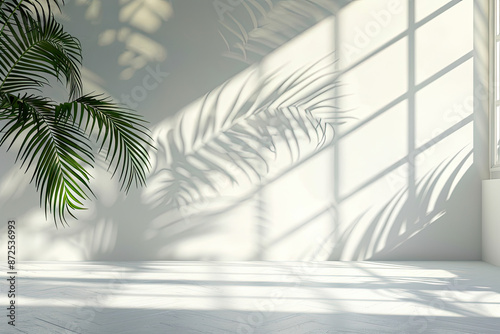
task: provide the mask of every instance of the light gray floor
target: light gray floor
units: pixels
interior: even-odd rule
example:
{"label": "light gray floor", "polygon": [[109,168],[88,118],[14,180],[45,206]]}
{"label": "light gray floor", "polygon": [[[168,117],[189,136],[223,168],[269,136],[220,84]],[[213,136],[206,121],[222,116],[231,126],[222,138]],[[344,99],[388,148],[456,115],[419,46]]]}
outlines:
{"label": "light gray floor", "polygon": [[[500,333],[500,268],[481,262],[323,262],[311,263],[289,262],[122,262],[118,263],[92,262],[32,262],[19,264],[16,299],[17,313],[15,329],[7,325],[6,310],[2,306],[0,333],[180,333],[436,333]],[[7,283],[1,283],[3,306],[7,300]],[[2,270],[5,275],[7,271],[4,265]]]}

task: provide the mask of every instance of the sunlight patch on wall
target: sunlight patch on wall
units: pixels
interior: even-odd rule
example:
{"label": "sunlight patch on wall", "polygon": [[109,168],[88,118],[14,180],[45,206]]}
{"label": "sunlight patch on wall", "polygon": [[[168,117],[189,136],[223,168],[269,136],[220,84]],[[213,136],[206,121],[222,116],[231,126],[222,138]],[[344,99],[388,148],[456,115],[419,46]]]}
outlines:
{"label": "sunlight patch on wall", "polygon": [[462,1],[456,5],[442,13],[421,27],[416,32],[416,43],[415,47],[416,55],[416,83],[420,83],[437,72],[442,70],[455,61],[473,50],[473,14],[473,1]]}
{"label": "sunlight patch on wall", "polygon": [[153,33],[157,31],[165,20],[166,21],[172,16],[173,12],[170,2],[162,0],[120,0],[120,2],[123,6],[119,14],[119,18],[121,22],[128,22],[133,26],[147,33]]}
{"label": "sunlight patch on wall", "polygon": [[408,130],[407,102],[402,102],[377,117],[359,128],[355,131],[342,138],[339,156],[339,174],[342,176],[337,187],[339,187],[341,197],[348,195],[369,180],[376,177],[380,174],[383,176],[385,170],[404,158],[407,154]]}
{"label": "sunlight patch on wall", "polygon": [[[165,61],[167,54],[166,48],[157,40],[155,35],[166,21],[172,17],[173,11],[171,3],[166,0],[121,0],[117,2],[104,2],[100,0],[76,0],[75,5],[80,12],[79,7],[85,7],[85,18],[92,24],[101,23],[103,16],[109,21],[118,20],[118,27],[112,29],[100,30],[97,45],[102,46],[110,46],[116,44],[123,44],[123,50],[117,60],[118,64],[123,68],[120,75],[120,79],[125,80],[131,79],[137,71],[151,64]],[[72,20],[67,9],[60,17],[65,20]]]}
{"label": "sunlight patch on wall", "polygon": [[102,1],[100,0],[75,0],[76,5],[80,6],[84,6],[86,7],[85,14],[85,19],[93,23],[95,23],[102,17],[101,13]]}
{"label": "sunlight patch on wall", "polygon": [[433,82],[419,90],[416,95],[415,138],[417,147],[434,142],[438,136],[442,136],[456,128],[468,117],[472,123],[472,116],[474,107],[473,80],[461,80],[464,78],[473,78],[473,60],[471,59],[450,70],[438,78]]}
{"label": "sunlight patch on wall", "polygon": [[[342,133],[347,133],[358,127],[372,117],[377,117],[376,115],[381,112],[386,112],[387,108],[406,99],[406,95],[408,88],[408,62],[407,37],[401,40],[396,42],[349,71],[342,75],[343,82],[342,93],[347,96],[341,101],[343,109],[352,110],[351,116],[357,118],[342,127]],[[392,122],[390,126],[397,127],[404,125]]]}
{"label": "sunlight patch on wall", "polygon": [[440,8],[444,6],[453,2],[453,0],[428,0],[420,1],[422,0],[418,0],[416,1],[415,2],[415,18],[417,22],[421,20],[435,12]]}
{"label": "sunlight patch on wall", "polygon": [[267,186],[261,194],[264,202],[263,208],[256,206],[254,210],[255,221],[260,222],[264,227],[261,236],[264,252],[267,260],[284,260],[292,258],[304,260],[316,260],[320,261],[327,260],[329,254],[324,248],[332,238],[337,229],[338,221],[330,185],[334,183],[331,171],[331,152],[324,151],[309,159],[299,166],[281,177],[272,184]]}
{"label": "sunlight patch on wall", "polygon": [[[371,53],[396,37],[407,29],[408,21],[407,17],[408,7],[408,0],[387,0],[385,1],[355,1],[351,3],[342,10],[339,16],[340,22],[340,28],[338,32],[340,36],[340,50],[342,63],[342,67],[346,67],[362,60]],[[399,61],[404,61],[403,56]]]}

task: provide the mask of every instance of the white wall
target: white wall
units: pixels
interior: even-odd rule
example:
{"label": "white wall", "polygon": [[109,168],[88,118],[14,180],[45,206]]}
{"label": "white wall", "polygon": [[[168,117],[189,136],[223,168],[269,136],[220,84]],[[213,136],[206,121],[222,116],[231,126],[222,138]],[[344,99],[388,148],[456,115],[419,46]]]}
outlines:
{"label": "white wall", "polygon": [[[146,189],[133,189],[126,197],[102,167],[96,169],[93,184],[97,197],[70,227],[56,229],[39,207],[37,192],[14,163],[14,153],[4,154],[0,166],[0,212],[3,220],[16,219],[20,260],[312,260],[477,260],[481,258],[481,180],[487,177],[487,133],[484,84],[486,72],[486,0],[441,1],[431,0],[373,0],[257,1],[259,8],[239,1],[167,0],[118,2],[94,0],[69,1],[60,19],[82,42],[84,49],[84,74],[87,91],[100,90],[133,107],[148,119],[159,150],[152,154],[153,168]],[[349,117],[319,137],[306,116],[339,122],[339,116]],[[202,165],[207,157],[219,167],[207,169]],[[55,96],[62,97],[62,89],[54,89]],[[246,139],[239,143],[234,136]]]}

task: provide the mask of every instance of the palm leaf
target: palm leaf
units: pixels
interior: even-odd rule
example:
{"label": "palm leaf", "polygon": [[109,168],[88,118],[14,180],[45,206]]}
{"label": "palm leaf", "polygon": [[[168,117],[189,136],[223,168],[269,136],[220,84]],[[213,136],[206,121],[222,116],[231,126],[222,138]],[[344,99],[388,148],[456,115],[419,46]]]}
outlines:
{"label": "palm leaf", "polygon": [[82,85],[79,68],[81,61],[81,47],[77,39],[62,30],[62,26],[56,22],[53,17],[37,12],[37,19],[24,15],[14,16],[13,23],[7,21],[8,32],[0,35],[0,89],[6,92],[14,93],[20,91],[40,87],[49,83],[47,76],[52,76],[61,81],[67,82],[71,98],[79,96],[82,90]]}
{"label": "palm leaf", "polygon": [[[92,192],[89,186],[90,175],[83,165],[87,164],[92,167],[93,159],[91,148],[88,144],[84,133],[77,127],[69,123],[61,126],[55,116],[53,102],[49,100],[30,95],[26,95],[21,98],[10,97],[12,102],[10,106],[6,95],[2,98],[2,112],[0,118],[8,121],[2,130],[6,131],[0,136],[0,145],[5,144],[10,138],[9,150],[15,142],[21,143],[16,159],[22,161],[21,167],[25,166],[27,172],[34,163],[34,172],[31,180],[42,195],[39,200],[45,205],[45,212],[52,211],[61,221],[65,221],[65,214],[67,213],[74,217],[72,210],[83,209],[83,201],[88,198],[85,191]],[[14,111],[23,110],[25,116],[19,117]]]}
{"label": "palm leaf", "polygon": [[[132,184],[144,185],[149,165],[147,149],[152,147],[148,141],[148,132],[143,119],[129,110],[114,104],[110,100],[99,95],[89,95],[81,96],[82,84],[80,72],[81,60],[81,47],[78,40],[64,31],[61,25],[56,22],[51,10],[63,4],[63,0],[11,0],[0,2],[0,119],[5,123],[1,130],[0,145],[8,144],[8,149],[18,142],[19,149],[16,161],[21,160],[21,166],[33,171],[32,181],[40,193],[40,205],[45,205],[45,213],[52,212],[56,221],[66,222],[66,214],[73,216],[73,211],[85,209],[84,202],[92,192],[89,186],[90,174],[87,169],[93,168],[94,157],[90,143],[94,133],[101,150],[107,150],[106,158],[114,169],[113,176],[119,171],[122,187],[128,191]],[[71,102],[59,103],[47,98],[34,95],[30,92],[48,84],[54,78],[67,85]]]}
{"label": "palm leaf", "polygon": [[116,105],[108,98],[104,98],[100,95],[85,95],[72,102],[60,104],[55,108],[56,114],[86,132],[89,136],[97,131],[97,140],[100,144],[100,150],[106,149],[106,160],[110,162],[110,167],[114,164],[113,176],[121,168],[119,179],[122,184],[122,189],[128,191],[133,182],[137,187],[145,184],[147,173],[149,169],[149,156],[146,147],[153,148],[149,141],[148,129],[144,126],[145,122],[141,117],[130,110]]}

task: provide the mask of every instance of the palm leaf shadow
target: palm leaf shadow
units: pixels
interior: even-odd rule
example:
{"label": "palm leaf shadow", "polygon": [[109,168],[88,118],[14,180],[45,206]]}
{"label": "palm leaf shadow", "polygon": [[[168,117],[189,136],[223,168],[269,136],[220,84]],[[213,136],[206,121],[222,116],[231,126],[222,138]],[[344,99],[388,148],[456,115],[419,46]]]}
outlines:
{"label": "palm leaf shadow", "polygon": [[224,180],[233,185],[238,185],[242,180],[253,183],[262,181],[272,168],[271,164],[278,156],[278,151],[286,150],[291,164],[298,162],[302,150],[306,146],[318,149],[325,145],[334,135],[334,126],[345,122],[350,117],[332,103],[340,97],[334,94],[340,83],[337,73],[332,69],[332,58],[328,55],[314,63],[303,67],[289,75],[283,77],[280,69],[262,77],[258,70],[253,72],[238,86],[236,94],[233,81],[228,81],[219,88],[205,95],[199,109],[191,120],[186,115],[181,115],[177,126],[169,130],[158,138],[157,166],[151,181],[157,185],[155,193],[147,196],[157,205],[163,205],[167,210],[202,203],[212,196],[217,196]]}
{"label": "palm leaf shadow", "polygon": [[253,63],[322,20],[334,14],[343,6],[350,2],[350,0],[335,1],[319,0],[296,0],[292,1],[270,0],[248,0],[241,3],[234,15],[230,12],[223,13],[228,17],[218,21],[221,26],[219,33],[227,48],[224,56],[242,61],[246,63]]}
{"label": "palm leaf shadow", "polygon": [[[387,203],[377,210],[367,227],[362,222],[367,212],[360,215],[336,241],[336,245],[329,256],[329,260],[338,260],[344,256],[343,251],[350,238],[355,235],[358,228],[364,228],[362,236],[356,243],[355,251],[349,257],[353,260],[364,260],[382,256],[392,251],[439,219],[446,214],[446,204],[451,193],[452,187],[455,182],[459,181],[458,177],[472,154],[472,150],[465,153],[463,149],[450,158],[442,162],[433,170],[429,172],[417,182],[415,198],[411,200],[407,198],[409,188],[402,189],[390,199]],[[416,214],[411,213],[415,207],[424,210]],[[426,210],[433,205],[433,210]],[[439,185],[444,181],[444,186]]]}

